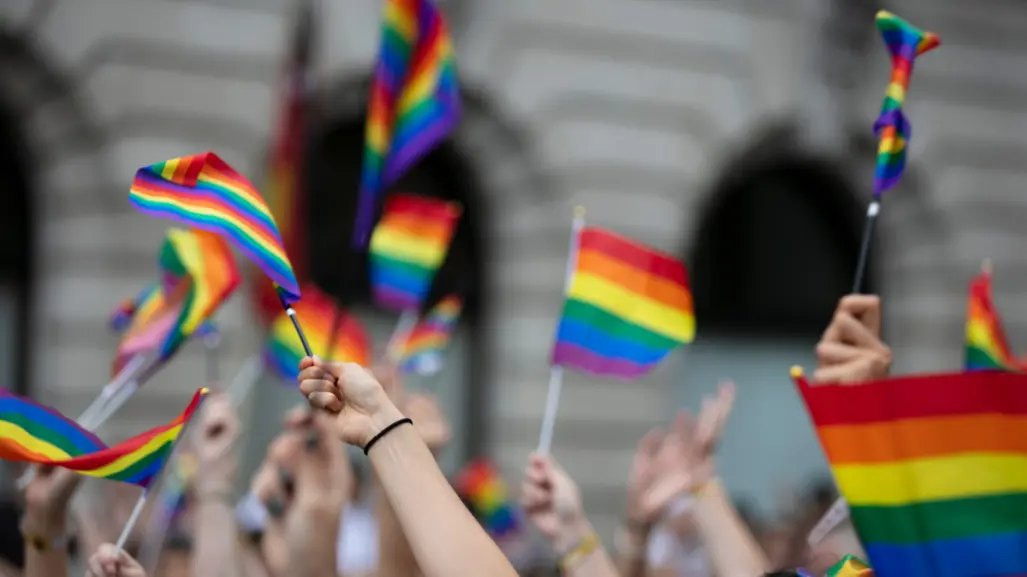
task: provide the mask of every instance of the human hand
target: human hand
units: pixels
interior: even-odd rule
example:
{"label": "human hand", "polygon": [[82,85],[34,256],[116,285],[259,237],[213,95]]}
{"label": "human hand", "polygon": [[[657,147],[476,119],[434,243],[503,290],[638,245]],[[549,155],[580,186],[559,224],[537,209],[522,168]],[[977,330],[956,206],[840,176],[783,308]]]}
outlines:
{"label": "human hand", "polygon": [[[288,575],[290,570],[290,556],[285,534],[285,520],[287,500],[294,492],[293,474],[286,472],[295,469],[295,458],[301,448],[301,439],[295,430],[288,428],[269,444],[265,458],[251,482],[250,492],[263,504],[268,514],[260,544],[261,555],[270,575],[275,576]],[[295,408],[287,414],[286,424],[290,425],[301,422],[310,410],[304,406]]]}
{"label": "human hand", "polygon": [[237,457],[234,450],[240,433],[239,420],[227,396],[221,393],[215,393],[204,400],[193,439],[197,462],[195,481],[195,488],[198,495],[202,496],[217,493],[230,494],[237,466]]}
{"label": "human hand", "polygon": [[89,558],[87,577],[147,577],[146,573],[138,561],[133,558],[125,551],[119,551],[113,544],[102,544],[94,554]]}
{"label": "human hand", "polygon": [[330,363],[306,356],[300,363],[300,389],[313,406],[336,414],[335,423],[336,434],[346,443],[363,447],[381,431],[403,416],[388,396],[382,386],[368,370],[355,363]]}
{"label": "human hand", "polygon": [[21,530],[27,534],[43,537],[64,537],[69,505],[83,477],[70,470],[46,466],[39,466],[33,479],[25,489],[24,493],[25,503],[25,513],[22,519]]}
{"label": "human hand", "polygon": [[452,437],[452,429],[436,399],[431,395],[420,393],[414,393],[404,397],[402,405],[403,413],[413,421],[413,426],[427,446],[434,454],[438,454],[450,441]]}
{"label": "human hand", "polygon": [[527,516],[543,536],[550,540],[558,554],[563,555],[593,531],[583,513],[579,488],[560,466],[549,457],[533,453],[529,458],[521,488],[521,504]]}
{"label": "human hand", "polygon": [[813,382],[851,384],[887,377],[892,361],[892,352],[880,339],[881,322],[880,299],[873,295],[847,295],[840,300],[834,316],[816,347],[818,366],[813,375]]}

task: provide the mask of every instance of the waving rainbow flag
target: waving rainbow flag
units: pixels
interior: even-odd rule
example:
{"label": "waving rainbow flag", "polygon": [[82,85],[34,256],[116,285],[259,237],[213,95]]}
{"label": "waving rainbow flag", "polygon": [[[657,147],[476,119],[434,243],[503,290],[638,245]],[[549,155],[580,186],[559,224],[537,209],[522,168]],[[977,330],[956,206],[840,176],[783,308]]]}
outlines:
{"label": "waving rainbow flag", "polygon": [[354,248],[366,248],[380,195],[432,149],[447,137],[460,119],[460,98],[452,45],[443,16],[431,0],[386,0],[378,59],[373,77],[367,115],[364,156],[354,236]]}
{"label": "waving rainbow flag", "polygon": [[472,512],[491,536],[497,539],[504,538],[521,530],[521,524],[517,506],[510,497],[506,485],[490,462],[482,459],[469,463],[457,476],[455,484],[456,491],[468,505]]}
{"label": "waving rainbow flag", "polygon": [[633,379],[648,373],[677,346],[691,342],[695,331],[692,296],[690,292],[685,267],[679,260],[599,228],[586,227],[577,234],[574,267],[557,331],[552,360],[553,364],[577,369],[593,375]]}
{"label": "waving rainbow flag", "polygon": [[116,332],[120,332],[128,328],[137,313],[144,316],[152,314],[151,308],[158,306],[161,301],[159,297],[160,293],[160,284],[155,282],[148,285],[133,297],[121,301],[112,313],[109,322],[111,329]]}
{"label": "waving rainbow flag", "polygon": [[[303,319],[311,347],[318,356],[325,360],[355,362],[364,366],[370,366],[371,360],[370,342],[364,326],[355,316],[339,309],[338,305],[329,296],[312,286],[304,286],[303,290],[305,297],[293,306],[297,314]],[[301,359],[306,356],[302,345],[287,314],[282,313],[272,325],[264,350],[264,360],[268,367],[284,380],[295,382],[299,372],[298,366]],[[338,320],[335,337],[331,335],[332,325]],[[326,350],[331,345],[331,351]]]}
{"label": "waving rainbow flag", "polygon": [[462,209],[457,203],[414,195],[396,194],[387,199],[383,216],[374,231],[370,246],[370,270],[372,293],[376,303],[390,310],[401,311],[418,311],[430,291],[434,276],[445,260]]}
{"label": "waving rainbow flag", "polygon": [[905,167],[908,141],[911,137],[911,125],[902,110],[909,86],[915,58],[941,45],[939,37],[931,32],[923,32],[890,12],[880,11],[876,16],[876,24],[892,57],[892,71],[880,114],[874,125],[874,130],[879,140],[873,196],[878,197],[885,191],[897,185]]}
{"label": "waving rainbow flag", "polygon": [[129,197],[131,203],[144,214],[178,221],[192,227],[218,234],[227,239],[263,270],[277,286],[283,303],[292,303],[300,299],[299,287],[274,220],[266,204],[252,184],[213,152],[172,159],[139,169],[133,181]]}
{"label": "waving rainbow flag", "polygon": [[966,324],[966,351],[965,366],[967,370],[979,370],[998,369],[1010,371],[1020,371],[1026,368],[1012,353],[997,310],[993,303],[990,272],[984,270],[972,281],[969,291]]}
{"label": "waving rainbow flag", "polygon": [[400,354],[400,369],[406,373],[414,373],[427,376],[438,372],[443,367],[443,356],[461,314],[462,304],[460,297],[453,295],[444,298],[423,317],[404,339]]}
{"label": "waving rainbow flag", "polygon": [[895,378],[855,385],[810,385],[797,367],[792,373],[804,399],[839,488],[848,503],[852,520],[875,573],[883,577],[926,575],[950,577],[1027,575],[1027,375],[1002,371],[983,371]]}
{"label": "waving rainbow flag", "polygon": [[112,447],[107,447],[94,435],[52,409],[0,389],[0,459],[61,467],[89,476],[124,482],[146,487],[155,479],[184,425],[192,416],[208,389],[199,389],[182,414],[168,424],[157,427]]}

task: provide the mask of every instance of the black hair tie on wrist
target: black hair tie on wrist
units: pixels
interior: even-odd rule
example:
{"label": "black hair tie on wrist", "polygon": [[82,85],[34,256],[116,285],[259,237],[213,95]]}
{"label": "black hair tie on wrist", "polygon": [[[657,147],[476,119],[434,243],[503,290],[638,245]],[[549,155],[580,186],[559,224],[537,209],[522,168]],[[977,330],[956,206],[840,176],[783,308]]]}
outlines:
{"label": "black hair tie on wrist", "polygon": [[404,424],[408,424],[413,425],[413,421],[409,418],[404,417],[394,422],[387,426],[378,433],[362,448],[365,455],[368,455],[369,450],[382,438],[392,430]]}

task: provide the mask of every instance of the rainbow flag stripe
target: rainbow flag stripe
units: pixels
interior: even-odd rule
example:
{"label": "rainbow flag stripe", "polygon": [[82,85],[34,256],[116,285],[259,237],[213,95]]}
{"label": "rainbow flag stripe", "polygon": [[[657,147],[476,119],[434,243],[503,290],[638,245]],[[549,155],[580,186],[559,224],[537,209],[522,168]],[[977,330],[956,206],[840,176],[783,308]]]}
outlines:
{"label": "rainbow flag stripe", "polygon": [[874,577],[875,573],[869,565],[852,555],[846,555],[845,557],[825,572],[825,577]]}
{"label": "rainbow flag stripe", "polygon": [[453,47],[443,16],[431,0],[386,0],[385,4],[378,61],[374,72],[368,106],[363,165],[354,235],[354,246],[361,249],[367,246],[379,197],[417,162],[448,136],[458,123],[460,115],[460,98]]}
{"label": "rainbow flag stripe", "polygon": [[971,283],[969,291],[966,325],[965,344],[966,351],[965,366],[966,370],[980,370],[997,369],[1013,371],[1024,370],[1024,366],[1012,353],[992,298],[991,277],[987,272],[981,272]]}
{"label": "rainbow flag stripe", "polygon": [[[310,344],[315,354],[326,360],[354,362],[366,366],[371,366],[371,350],[370,341],[363,325],[355,316],[339,309],[338,305],[329,296],[312,286],[304,286],[305,298],[294,305],[294,309],[305,330]],[[295,383],[299,371],[298,366],[300,361],[306,354],[288,316],[284,312],[273,322],[264,350],[264,359],[267,366],[282,379]],[[339,321],[334,339],[330,333],[337,317]],[[330,345],[332,350],[326,350]]]}
{"label": "rainbow flag stripe", "polygon": [[457,203],[413,195],[395,194],[387,199],[383,215],[372,236],[370,247],[370,269],[372,292],[376,303],[388,309],[398,311],[419,310],[430,290],[434,275],[444,262],[462,209]]}
{"label": "rainbow flag stripe", "polygon": [[457,492],[468,505],[472,512],[489,534],[495,538],[501,538],[520,531],[521,524],[516,504],[510,499],[508,490],[502,479],[489,461],[483,459],[469,463],[458,475],[455,482]]}
{"label": "rainbow flag stripe", "polygon": [[874,194],[877,198],[885,191],[896,186],[905,168],[907,148],[911,135],[911,126],[903,112],[903,107],[909,86],[915,58],[940,45],[940,38],[933,33],[923,32],[890,12],[880,10],[876,17],[876,24],[892,57],[892,71],[880,114],[874,125],[874,130],[879,140],[874,187]]}
{"label": "rainbow flag stripe", "polygon": [[1027,574],[1027,375],[1001,371],[981,371],[896,378],[856,385],[809,385],[798,368],[792,373],[803,396],[839,488],[848,503],[855,527],[875,572],[883,577],[922,575],[962,577],[979,575],[1008,576]]}
{"label": "rainbow flag stripe", "polygon": [[418,323],[405,338],[401,349],[400,368],[404,373],[414,373],[427,376],[437,373],[443,366],[443,355],[458,321],[462,310],[462,301],[457,295],[450,295],[442,300],[426,315]]}
{"label": "rainbow flag stripe", "polygon": [[144,214],[178,221],[192,227],[216,233],[225,237],[265,272],[278,287],[281,298],[288,303],[294,302],[300,298],[299,287],[274,220],[266,204],[252,184],[213,152],[208,152],[190,156],[172,159],[139,169],[134,177],[129,197],[131,203]]}
{"label": "rainbow flag stripe", "polygon": [[571,367],[593,375],[632,379],[648,373],[670,352],[678,346],[692,341],[695,330],[692,299],[684,265],[676,259],[599,228],[586,227],[577,235],[574,267],[558,327],[552,362],[556,365]]}
{"label": "rainbow flag stripe", "polygon": [[148,316],[152,313],[153,308],[159,306],[160,285],[155,282],[143,288],[136,296],[121,301],[112,313],[109,323],[112,331],[121,332],[129,326],[137,314]]}
{"label": "rainbow flag stripe", "polygon": [[195,412],[207,390],[200,389],[183,412],[172,422],[153,429],[112,447],[107,446],[69,419],[52,410],[7,392],[0,393],[0,459],[56,466],[76,471],[84,475],[119,481],[147,487],[159,473],[181,430]]}

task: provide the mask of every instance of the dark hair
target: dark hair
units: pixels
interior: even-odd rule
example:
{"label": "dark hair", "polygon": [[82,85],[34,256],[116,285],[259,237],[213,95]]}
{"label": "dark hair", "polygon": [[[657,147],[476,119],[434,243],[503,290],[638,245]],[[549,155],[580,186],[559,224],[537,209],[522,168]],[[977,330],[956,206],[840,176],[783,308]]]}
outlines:
{"label": "dark hair", "polygon": [[20,531],[20,509],[11,499],[3,499],[0,503],[0,558],[19,569],[24,569],[25,543]]}
{"label": "dark hair", "polygon": [[771,572],[763,574],[763,577],[799,577],[799,575],[796,571],[790,570],[781,570],[777,571]]}

